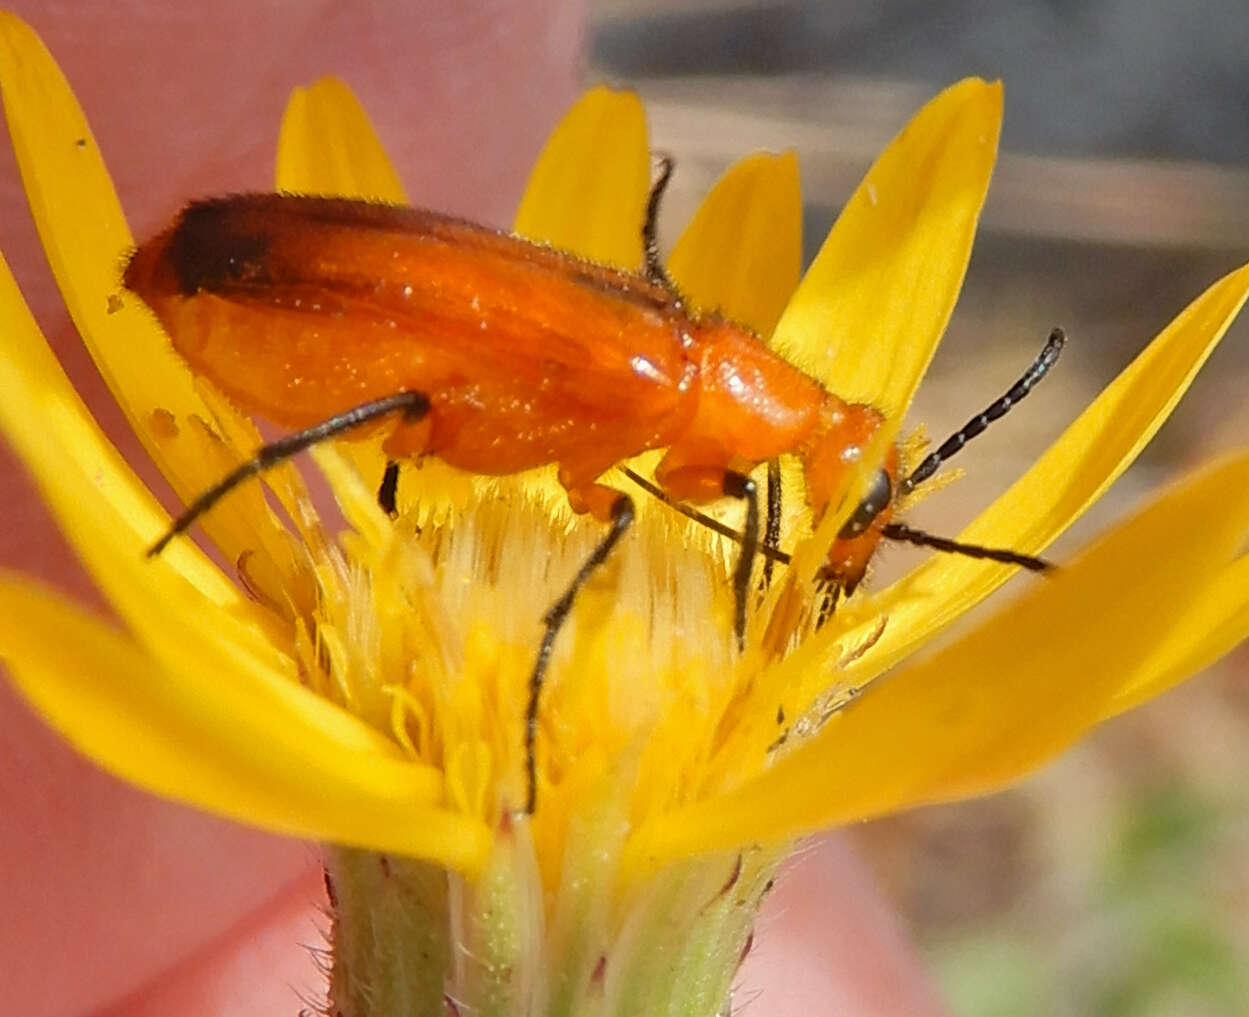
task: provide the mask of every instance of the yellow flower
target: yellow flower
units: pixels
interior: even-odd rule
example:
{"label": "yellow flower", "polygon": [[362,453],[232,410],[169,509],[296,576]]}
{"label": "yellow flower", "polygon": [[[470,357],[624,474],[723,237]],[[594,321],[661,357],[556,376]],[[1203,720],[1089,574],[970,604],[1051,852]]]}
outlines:
{"label": "yellow flower", "polygon": [[[329,842],[339,921],[334,993],[348,1014],[401,1012],[406,1001],[378,997],[378,968],[421,954],[430,963],[406,990],[504,1012],[579,1012],[579,1000],[608,992],[617,1013],[717,1011],[774,863],[796,837],[827,826],[999,788],[1044,762],[1093,725],[1170,686],[1227,651],[1249,632],[1249,559],[1234,557],[1249,525],[1249,453],[1214,462],[937,655],[913,662],[915,650],[1013,574],[995,563],[938,555],[886,589],[856,596],[820,628],[814,623],[815,570],[846,512],[812,523],[791,510],[784,533],[796,552],[788,574],[752,602],[745,650],[734,642],[727,577],[733,552],[659,505],[644,505],[637,527],[580,598],[558,644],[541,705],[538,812],[524,817],[523,709],[543,615],[602,532],[570,516],[548,474],[485,481],[428,462],[405,477],[401,518],[392,524],[374,504],[381,453],[366,444],[316,448],[350,530],[328,536],[295,469],[284,465],[265,478],[295,532],[284,527],[255,484],[239,490],[202,521],[237,583],[185,538],[152,561],[143,556],[169,520],[102,435],[54,361],[7,270],[0,277],[0,423],[123,625],[119,629],[19,575],[0,575],[0,651],[19,690],[80,750],[139,787],[259,826]],[[751,325],[838,395],[878,406],[890,422],[874,454],[893,441],[959,292],[997,147],[1000,87],[968,79],[923,108],[870,171],[800,283],[798,177],[792,156],[751,156],[721,180],[676,246],[669,271],[693,300]],[[82,115],[53,62],[27,27],[7,16],[0,23],[0,86],[31,206],[68,309],[136,432],[182,498],[201,492],[260,443],[254,425],[176,360],[147,310],[119,290],[117,264],[133,243]],[[1030,470],[960,536],[962,540],[1037,554],[1105,490],[1156,431],[1249,293],[1249,267],[1216,282],[1163,331]],[[593,90],[557,129],[532,177],[515,225],[522,234],[630,268],[641,265],[640,228],[650,173],[643,112],[634,96]],[[396,177],[349,93],[331,81],[295,94],[282,129],[278,187],[403,200]],[[397,875],[407,894],[397,903],[379,884]]]}

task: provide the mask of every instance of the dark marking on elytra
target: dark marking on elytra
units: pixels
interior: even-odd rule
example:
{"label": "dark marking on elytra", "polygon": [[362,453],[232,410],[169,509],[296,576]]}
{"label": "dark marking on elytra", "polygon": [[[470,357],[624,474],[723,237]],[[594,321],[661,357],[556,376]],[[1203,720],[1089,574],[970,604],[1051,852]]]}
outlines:
{"label": "dark marking on elytra", "polygon": [[169,242],[169,258],[182,293],[189,296],[202,291],[213,292],[229,290],[242,285],[260,285],[270,281],[267,257],[273,240],[253,223],[239,222],[236,217],[221,215],[218,200],[195,202],[184,210]]}

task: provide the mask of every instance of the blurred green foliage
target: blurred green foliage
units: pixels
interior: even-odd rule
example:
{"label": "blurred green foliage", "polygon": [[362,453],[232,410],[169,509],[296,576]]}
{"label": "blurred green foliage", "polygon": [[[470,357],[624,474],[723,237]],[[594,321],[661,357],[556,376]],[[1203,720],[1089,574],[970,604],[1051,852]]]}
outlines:
{"label": "blurred green foliage", "polygon": [[1222,802],[1179,785],[1142,791],[1111,824],[1105,853],[1092,861],[1089,894],[1077,924],[1063,923],[1063,929],[1029,928],[1023,915],[1008,915],[995,927],[969,931],[933,948],[933,957],[955,1013],[965,1017],[1242,1017],[1249,1012],[1249,972],[1235,926],[1236,906],[1231,890],[1220,890],[1220,874],[1229,871],[1225,855],[1243,811],[1234,802]]}

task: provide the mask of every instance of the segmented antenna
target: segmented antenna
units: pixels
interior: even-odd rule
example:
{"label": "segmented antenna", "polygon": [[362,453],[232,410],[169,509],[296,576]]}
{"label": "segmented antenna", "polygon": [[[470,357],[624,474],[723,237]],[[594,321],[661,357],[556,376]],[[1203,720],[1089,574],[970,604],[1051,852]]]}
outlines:
{"label": "segmented antenna", "polygon": [[1052,563],[1044,559],[1009,550],[962,543],[914,529],[902,523],[892,522],[885,525],[881,533],[884,538],[971,558],[1016,565],[1035,572],[1043,572],[1056,568]]}
{"label": "segmented antenna", "polygon": [[[1064,329],[1056,327],[1052,331],[1043,349],[1033,363],[1006,393],[943,442],[935,451],[928,455],[900,485],[902,493],[909,493],[934,474],[939,467],[960,451],[971,440],[983,432],[990,423],[1002,417],[1016,404],[1023,399],[1046,374],[1057,360],[1066,341]],[[892,539],[910,540],[910,537],[896,537]]]}
{"label": "segmented antenna", "polygon": [[[990,423],[1002,417],[1028,394],[1056,362],[1066,341],[1064,329],[1057,327],[1052,330],[1043,349],[1031,365],[1006,393],[969,421],[922,461],[910,475],[899,483],[899,493],[908,493],[935,473],[940,466],[955,455],[972,439],[984,431]],[[1044,572],[1056,567],[1048,560],[1006,549],[967,544],[914,529],[900,522],[890,522],[881,530],[881,536],[887,539],[972,558],[1014,565],[1036,572]],[[671,498],[661,488],[623,465],[620,469],[629,479],[665,504],[688,518],[738,543],[743,543],[742,534],[713,518]],[[776,546],[779,527],[779,472],[769,463],[769,527],[764,541],[757,548],[769,570],[773,562],[788,564],[791,556]],[[653,226],[653,212],[671,169],[670,160],[664,159],[661,166],[660,176],[653,191],[648,225]],[[777,505],[774,524],[771,501],[774,474]],[[821,623],[837,602],[825,599]],[[647,244],[653,244],[653,232],[647,232]]]}

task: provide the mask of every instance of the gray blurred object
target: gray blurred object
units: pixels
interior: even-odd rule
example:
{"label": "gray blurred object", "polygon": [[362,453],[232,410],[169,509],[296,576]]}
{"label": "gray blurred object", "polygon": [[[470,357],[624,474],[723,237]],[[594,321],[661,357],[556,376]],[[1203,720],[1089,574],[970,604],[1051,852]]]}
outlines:
{"label": "gray blurred object", "polygon": [[935,86],[969,74],[1006,78],[1011,84],[1011,112],[1004,139],[1006,149],[1024,152],[1198,159],[1233,165],[1249,164],[1249,6],[1241,0],[1192,0],[1186,3],[1137,0],[1027,0],[940,2],[918,0],[866,3],[796,0],[745,5],[691,0],[666,4],[603,0],[592,55],[606,72],[627,77],[811,73],[902,78]]}
{"label": "gray blurred object", "polygon": [[1188,5],[1119,0],[926,3],[909,0],[872,4],[787,0],[746,4],[712,0],[599,0],[591,44],[598,74],[639,89],[652,111],[656,145],[673,145],[683,162],[673,189],[676,220],[735,155],[750,149],[796,147],[802,159],[813,236],[819,236],[868,163],[912,112],[938,89],[970,73],[1005,80],[1007,101],[1001,159],[985,218],[985,230],[1118,247],[1249,252],[1249,5],[1240,0],[1198,0]]}
{"label": "gray blurred object", "polygon": [[[1185,4],[1138,0],[836,3],[816,0],[597,0],[591,42],[594,76],[638,90],[647,103],[654,145],[674,153],[678,168],[661,219],[661,235],[671,240],[714,180],[735,158],[753,149],[796,149],[802,165],[806,253],[810,258],[868,165],[915,111],[939,89],[971,73],[1004,80],[1007,109],[1000,155],[963,297],[916,411],[935,430],[958,424],[947,395],[976,385],[971,372],[987,370],[986,392],[1058,323],[1073,335],[1061,372],[1031,410],[1038,445],[1019,448],[1006,433],[981,438],[979,460],[1034,453],[1182,307],[1218,276],[1249,259],[1249,5],[1242,0],[1198,0]],[[1206,373],[1144,460],[1165,469],[1249,434],[1243,378],[1249,371],[1249,342],[1233,338],[1218,355],[1225,369]],[[984,502],[969,485],[959,485],[974,507]],[[1116,514],[1113,501],[1096,514],[1102,521]],[[1015,475],[1010,467],[993,471],[1000,481]]]}

